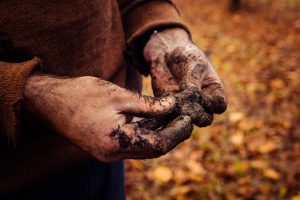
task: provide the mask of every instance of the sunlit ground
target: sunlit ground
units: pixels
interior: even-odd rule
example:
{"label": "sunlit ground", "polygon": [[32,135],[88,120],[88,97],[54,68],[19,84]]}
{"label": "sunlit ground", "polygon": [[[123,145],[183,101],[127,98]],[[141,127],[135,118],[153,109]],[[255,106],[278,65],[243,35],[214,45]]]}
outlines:
{"label": "sunlit ground", "polygon": [[[193,33],[194,42],[202,48],[213,62],[225,85],[229,101],[229,107],[225,114],[215,117],[215,121],[211,127],[199,129],[195,127],[193,136],[170,153],[158,159],[142,161],[128,160],[127,165],[126,186],[129,199],[176,199],[181,200],[196,199],[245,199],[278,200],[282,199],[299,200],[300,196],[300,59],[300,0],[247,0],[247,6],[236,12],[229,12],[227,0],[176,0],[183,17]],[[146,78],[144,86],[144,94],[151,94],[151,86],[150,79]]]}

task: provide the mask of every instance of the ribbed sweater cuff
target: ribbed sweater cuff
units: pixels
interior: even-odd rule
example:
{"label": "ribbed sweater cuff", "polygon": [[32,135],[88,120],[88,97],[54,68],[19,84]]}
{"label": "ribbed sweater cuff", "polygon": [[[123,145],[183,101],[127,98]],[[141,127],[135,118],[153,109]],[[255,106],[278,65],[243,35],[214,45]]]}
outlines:
{"label": "ribbed sweater cuff", "polygon": [[8,137],[9,141],[15,142],[17,136],[19,124],[18,116],[20,109],[20,101],[23,97],[23,91],[25,84],[26,80],[30,75],[34,68],[40,64],[40,58],[35,57],[28,61],[17,63],[12,63],[4,62],[0,61],[0,124],[0,129],[1,133],[3,133]]}

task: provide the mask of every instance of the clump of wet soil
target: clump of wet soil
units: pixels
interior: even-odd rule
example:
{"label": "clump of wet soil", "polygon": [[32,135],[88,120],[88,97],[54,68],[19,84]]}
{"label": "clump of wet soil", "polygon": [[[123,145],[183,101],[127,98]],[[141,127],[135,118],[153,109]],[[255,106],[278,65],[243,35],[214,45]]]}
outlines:
{"label": "clump of wet soil", "polygon": [[162,117],[156,118],[149,118],[136,122],[141,127],[152,130],[156,130],[162,127],[166,126],[166,124],[174,119],[179,116],[188,116],[192,118],[192,123],[199,127],[203,127],[207,126],[211,124],[213,119],[213,115],[207,112],[206,111],[203,106],[207,104],[205,102],[206,97],[200,92],[195,88],[189,88],[180,92],[173,94],[176,100],[176,105],[174,111],[171,113]]}
{"label": "clump of wet soil", "polygon": [[204,108],[203,107],[205,100],[204,95],[195,88],[188,88],[190,89],[185,89],[184,91],[174,94],[174,96],[176,99],[176,107],[174,112],[173,115],[186,115],[191,117],[194,124],[200,127],[206,126],[211,124],[212,120],[212,115],[206,112]]}

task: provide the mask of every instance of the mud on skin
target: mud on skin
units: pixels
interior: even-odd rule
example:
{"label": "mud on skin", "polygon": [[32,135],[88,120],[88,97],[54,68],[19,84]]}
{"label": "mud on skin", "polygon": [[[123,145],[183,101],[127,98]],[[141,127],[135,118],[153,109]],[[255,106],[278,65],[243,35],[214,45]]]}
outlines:
{"label": "mud on skin", "polygon": [[181,92],[174,94],[176,100],[176,104],[175,108],[172,113],[159,118],[148,118],[135,122],[139,127],[145,128],[151,130],[156,130],[161,127],[162,127],[173,119],[177,117],[183,115],[192,117],[192,123],[199,127],[203,127],[207,126],[211,124],[213,120],[213,114],[206,112],[202,105],[210,105],[205,102],[206,97],[202,93],[198,91],[194,88],[190,88]]}
{"label": "mud on skin", "polygon": [[130,123],[130,128],[126,130],[126,128],[119,127],[112,131],[110,135],[111,138],[118,141],[120,148],[119,153],[126,155],[134,155],[138,159],[158,157],[168,152],[181,142],[189,138],[191,134],[193,127],[191,123],[191,118],[188,116],[180,116],[174,119],[162,128],[156,131],[147,130],[147,129],[139,127],[137,123]]}
{"label": "mud on skin", "polygon": [[202,93],[201,93],[195,88],[188,88],[181,92],[174,94],[174,96],[176,99],[176,104],[175,113],[172,114],[175,115],[186,115],[191,117],[194,124],[200,127],[202,127],[207,126],[211,124],[213,120],[213,115],[209,113],[207,113],[203,107],[205,103],[205,98]]}
{"label": "mud on skin", "polygon": [[111,134],[111,137],[116,138],[119,142],[121,148],[124,149],[125,149],[132,145],[138,148],[145,148],[150,146],[150,144],[148,140],[144,138],[140,137],[142,136],[140,135],[147,134],[146,132],[141,132],[135,129],[136,134],[132,135],[131,137],[119,127],[118,128],[113,130]]}
{"label": "mud on skin", "polygon": [[[188,116],[192,119],[192,123],[200,127],[203,127],[211,124],[213,119],[213,115],[206,112],[202,106],[205,104],[205,98],[202,93],[195,88],[189,88],[181,92],[174,94],[176,101],[176,105],[172,113],[167,114],[163,117],[155,118],[147,118],[130,124],[135,126],[134,130],[134,134],[129,135],[125,132],[119,127],[112,132],[110,136],[118,141],[121,149],[126,150],[131,149],[135,151],[142,150],[149,150],[154,157],[161,155],[165,151],[164,149],[174,148],[176,144],[172,144],[172,141],[176,141],[181,137],[185,137],[180,139],[181,140],[188,139],[182,133],[188,132],[180,127],[176,127],[174,122],[172,120],[176,119],[177,120],[181,120],[185,117],[182,116]],[[150,134],[154,134],[158,137],[155,137],[154,141],[150,141],[143,135]],[[169,136],[167,137],[160,137],[159,133],[160,134],[164,134]],[[172,132],[172,134],[166,133],[168,132]]]}

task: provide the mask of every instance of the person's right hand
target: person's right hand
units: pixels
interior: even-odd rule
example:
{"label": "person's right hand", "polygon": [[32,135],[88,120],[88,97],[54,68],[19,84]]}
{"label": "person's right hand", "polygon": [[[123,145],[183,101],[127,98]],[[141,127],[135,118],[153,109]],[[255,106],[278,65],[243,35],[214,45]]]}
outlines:
{"label": "person's right hand", "polygon": [[143,126],[138,123],[127,123],[125,114],[142,117],[158,117],[169,113],[173,111],[176,103],[174,97],[155,98],[138,95],[111,83],[94,77],[64,78],[58,78],[47,76],[35,75],[28,79],[25,89],[25,101],[32,110],[40,114],[61,134],[80,147],[88,152],[99,160],[107,162],[128,158],[141,159],[157,157],[165,154],[181,142],[187,139],[191,135],[192,129],[191,118],[188,116],[180,116],[162,128],[156,131],[152,130],[150,126]]}

